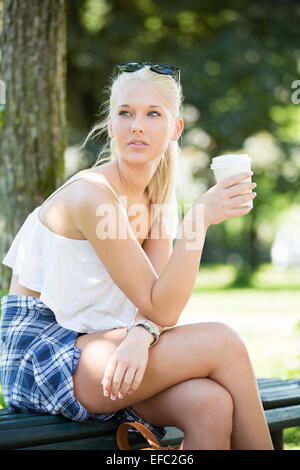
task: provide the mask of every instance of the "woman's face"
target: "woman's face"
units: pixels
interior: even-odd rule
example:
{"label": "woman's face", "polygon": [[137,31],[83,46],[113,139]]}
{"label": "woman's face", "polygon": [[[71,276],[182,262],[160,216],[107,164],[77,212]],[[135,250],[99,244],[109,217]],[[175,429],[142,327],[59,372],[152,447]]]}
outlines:
{"label": "woman's face", "polygon": [[[172,116],[168,106],[168,102],[166,97],[157,85],[136,79],[128,84],[117,97],[115,106],[109,119],[109,130],[110,136],[114,138],[116,148],[121,158],[131,162],[151,162],[162,156],[166,150],[171,139],[177,140],[182,130],[181,125],[177,123]],[[134,139],[142,141],[141,143],[133,143]]]}

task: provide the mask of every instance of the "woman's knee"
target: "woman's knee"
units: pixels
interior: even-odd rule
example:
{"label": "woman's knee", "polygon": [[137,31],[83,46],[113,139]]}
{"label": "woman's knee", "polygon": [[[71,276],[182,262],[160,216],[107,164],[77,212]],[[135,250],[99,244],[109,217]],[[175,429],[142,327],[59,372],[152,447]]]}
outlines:
{"label": "woman's knee", "polygon": [[224,422],[232,422],[233,408],[233,401],[231,396],[229,392],[222,386],[213,380],[208,378],[206,380],[206,387],[201,391],[202,393],[198,395],[198,400],[196,400],[196,411],[198,411],[200,417],[205,415],[206,416],[213,421]]}
{"label": "woman's knee", "polygon": [[216,382],[208,378],[196,378],[181,383],[181,398],[178,402],[178,410],[180,411],[183,426],[185,431],[189,428],[193,428],[201,426],[220,429],[223,428],[224,432],[231,432],[232,427],[233,405],[232,397],[226,389]]}
{"label": "woman's knee", "polygon": [[201,426],[202,436],[208,436],[213,437],[217,441],[228,442],[232,433],[233,423],[233,411],[234,407],[232,397],[226,389],[214,381],[211,381],[212,383],[209,391],[199,409],[199,420],[198,427],[196,428],[192,426],[190,430],[195,431],[195,429],[199,429],[199,425]]}
{"label": "woman's knee", "polygon": [[205,421],[206,425],[210,424],[213,429],[215,428],[221,430],[224,432],[232,432],[233,407],[234,409],[232,397],[229,392],[225,388],[213,381],[213,385],[211,388],[210,394],[207,396],[205,405]]}
{"label": "woman's knee", "polygon": [[228,360],[232,360],[236,363],[238,361],[249,362],[250,359],[247,347],[245,343],[237,331],[236,331],[229,326],[223,323],[219,322],[215,324],[216,326],[216,331],[215,340],[218,344],[220,348],[220,359]]}

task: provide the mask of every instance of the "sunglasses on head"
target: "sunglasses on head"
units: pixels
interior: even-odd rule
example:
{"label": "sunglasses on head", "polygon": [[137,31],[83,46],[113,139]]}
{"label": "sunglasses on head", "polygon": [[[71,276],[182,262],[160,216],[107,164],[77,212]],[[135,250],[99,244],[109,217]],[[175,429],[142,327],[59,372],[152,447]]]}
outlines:
{"label": "sunglasses on head", "polygon": [[158,64],[150,62],[124,62],[116,66],[117,75],[123,72],[133,72],[141,69],[146,66],[150,66],[150,70],[157,73],[165,75],[169,75],[173,77],[176,82],[180,83],[180,71],[177,67],[167,64]]}

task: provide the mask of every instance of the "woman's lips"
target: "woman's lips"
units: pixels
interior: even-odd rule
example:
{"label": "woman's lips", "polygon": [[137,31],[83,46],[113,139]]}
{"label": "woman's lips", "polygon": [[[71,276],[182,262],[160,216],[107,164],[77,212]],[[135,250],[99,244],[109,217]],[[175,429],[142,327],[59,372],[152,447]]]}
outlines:
{"label": "woman's lips", "polygon": [[132,143],[128,144],[128,145],[134,148],[144,148],[148,146],[148,145],[141,143]]}

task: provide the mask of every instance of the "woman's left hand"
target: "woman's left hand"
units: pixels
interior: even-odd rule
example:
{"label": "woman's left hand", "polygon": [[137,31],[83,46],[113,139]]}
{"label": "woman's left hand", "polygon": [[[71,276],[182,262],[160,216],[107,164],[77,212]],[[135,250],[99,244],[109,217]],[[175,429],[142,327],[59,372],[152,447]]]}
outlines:
{"label": "woman's left hand", "polygon": [[128,334],[116,349],[110,359],[106,367],[103,380],[103,392],[105,396],[111,395],[111,399],[122,398],[127,394],[133,393],[139,386],[143,378],[148,361],[149,353],[149,347],[154,337],[146,330],[142,327],[135,327],[130,330]]}

